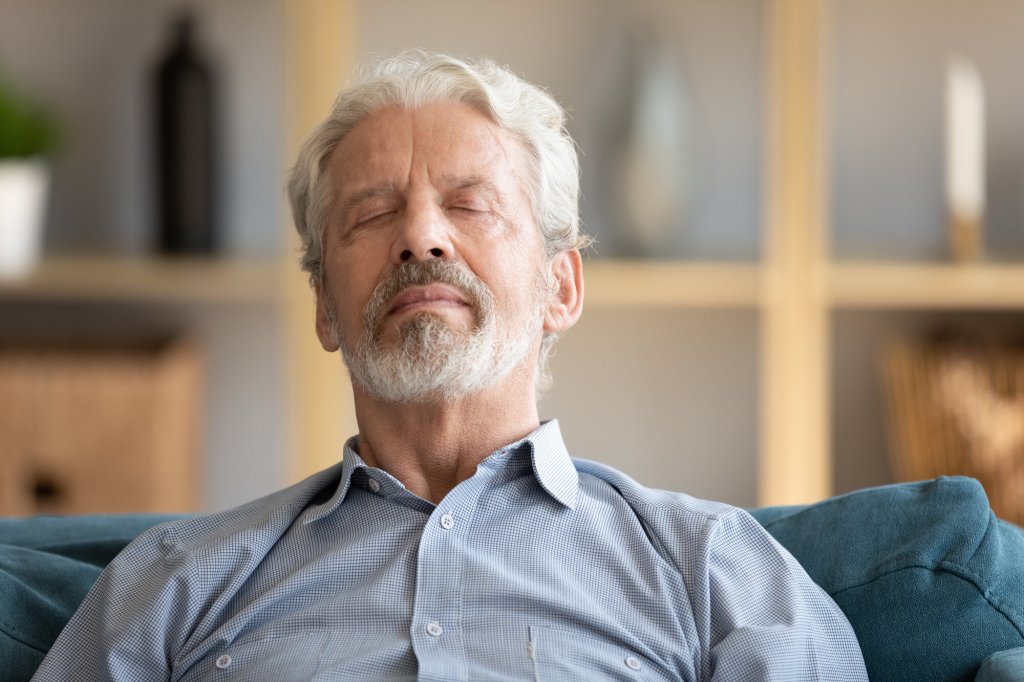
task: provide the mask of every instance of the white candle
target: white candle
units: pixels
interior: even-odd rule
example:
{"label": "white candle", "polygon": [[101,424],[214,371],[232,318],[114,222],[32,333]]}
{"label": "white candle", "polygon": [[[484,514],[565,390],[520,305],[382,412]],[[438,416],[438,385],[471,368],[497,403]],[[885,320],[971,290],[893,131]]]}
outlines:
{"label": "white candle", "polygon": [[[953,232],[953,248],[955,256],[968,258],[976,256],[980,250],[980,232],[984,210],[985,159],[984,108],[984,93],[980,76],[974,64],[963,56],[954,56],[949,61],[947,72],[946,97],[946,191]],[[966,230],[973,231],[973,235],[962,234]]]}

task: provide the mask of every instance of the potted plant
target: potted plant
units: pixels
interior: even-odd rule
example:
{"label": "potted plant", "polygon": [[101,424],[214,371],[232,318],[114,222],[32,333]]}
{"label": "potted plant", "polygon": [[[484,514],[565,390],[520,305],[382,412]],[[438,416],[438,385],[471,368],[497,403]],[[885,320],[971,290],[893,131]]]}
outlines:
{"label": "potted plant", "polygon": [[0,277],[12,277],[22,275],[31,270],[38,260],[41,249],[44,214],[49,177],[48,154],[52,152],[57,138],[56,124],[50,115],[26,98],[4,79],[0,77]]}

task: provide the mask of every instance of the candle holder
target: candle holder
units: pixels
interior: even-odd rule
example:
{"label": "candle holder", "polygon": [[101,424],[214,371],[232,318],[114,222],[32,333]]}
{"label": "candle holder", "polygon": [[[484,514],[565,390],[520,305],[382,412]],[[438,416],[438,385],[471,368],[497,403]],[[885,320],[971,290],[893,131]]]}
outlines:
{"label": "candle holder", "polygon": [[984,254],[983,225],[981,218],[966,216],[952,212],[949,223],[949,243],[951,256],[956,263],[972,263],[981,260]]}

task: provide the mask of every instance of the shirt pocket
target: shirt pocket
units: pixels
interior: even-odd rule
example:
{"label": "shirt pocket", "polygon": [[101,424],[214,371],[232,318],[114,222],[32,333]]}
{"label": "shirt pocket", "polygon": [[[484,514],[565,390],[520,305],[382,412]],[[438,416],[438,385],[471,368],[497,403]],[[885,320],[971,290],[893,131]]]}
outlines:
{"label": "shirt pocket", "polygon": [[534,679],[539,682],[570,680],[593,682],[597,680],[648,681],[670,680],[646,659],[636,652],[591,636],[565,630],[530,626],[528,650],[533,661]]}

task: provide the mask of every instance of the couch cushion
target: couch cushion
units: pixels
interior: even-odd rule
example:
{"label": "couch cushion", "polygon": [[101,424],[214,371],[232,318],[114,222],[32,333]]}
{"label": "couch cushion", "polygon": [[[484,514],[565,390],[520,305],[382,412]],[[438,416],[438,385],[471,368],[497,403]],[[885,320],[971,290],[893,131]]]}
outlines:
{"label": "couch cushion", "polygon": [[1024,532],[994,517],[980,483],[970,478],[950,477],[931,481],[866,489],[803,507],[765,508],[751,512],[802,564],[812,578],[833,597],[851,622],[862,648],[871,680],[972,680],[982,661],[995,652],[1024,646]]}
{"label": "couch cushion", "polygon": [[38,517],[23,519],[0,518],[0,666],[5,681],[28,680],[105,565],[133,538],[147,528],[172,517],[159,515],[128,515],[120,516]]}

